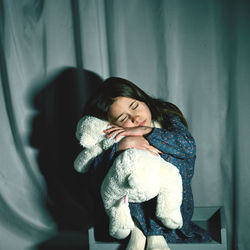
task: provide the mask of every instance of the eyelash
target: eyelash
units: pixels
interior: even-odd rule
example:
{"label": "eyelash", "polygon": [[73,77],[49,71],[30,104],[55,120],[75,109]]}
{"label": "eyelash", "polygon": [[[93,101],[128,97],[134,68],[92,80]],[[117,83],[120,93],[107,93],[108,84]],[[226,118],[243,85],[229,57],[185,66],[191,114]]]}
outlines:
{"label": "eyelash", "polygon": [[132,108],[132,110],[134,110],[139,106],[138,102],[135,107]]}
{"label": "eyelash", "polygon": [[123,118],[120,122],[124,122],[127,117],[127,116]]}
{"label": "eyelash", "polygon": [[[132,110],[134,110],[139,106],[138,102],[135,106],[136,107],[132,107]],[[128,116],[125,117],[120,121],[121,123],[125,121],[127,117]]]}

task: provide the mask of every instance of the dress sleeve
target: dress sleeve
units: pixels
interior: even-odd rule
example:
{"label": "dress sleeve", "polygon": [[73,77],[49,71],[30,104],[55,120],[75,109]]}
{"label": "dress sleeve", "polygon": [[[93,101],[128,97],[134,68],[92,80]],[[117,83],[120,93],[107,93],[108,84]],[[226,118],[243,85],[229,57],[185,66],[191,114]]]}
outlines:
{"label": "dress sleeve", "polygon": [[194,139],[188,130],[180,120],[178,116],[174,115],[170,117],[170,120],[172,125],[172,129],[171,131],[163,128],[153,128],[152,132],[148,135],[145,137],[151,145],[159,149],[162,153],[171,155],[178,158],[184,158],[191,157],[195,156],[196,151],[196,147]]}

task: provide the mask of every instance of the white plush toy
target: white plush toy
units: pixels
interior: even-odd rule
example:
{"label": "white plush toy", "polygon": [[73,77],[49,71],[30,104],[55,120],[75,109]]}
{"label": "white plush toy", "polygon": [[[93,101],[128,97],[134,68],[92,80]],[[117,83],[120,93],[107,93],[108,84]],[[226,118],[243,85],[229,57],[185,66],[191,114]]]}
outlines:
{"label": "white plush toy", "polygon": [[[156,156],[145,150],[131,148],[124,151],[117,156],[112,166],[105,177],[101,186],[101,194],[105,209],[110,219],[109,230],[110,235],[115,238],[120,239],[126,238],[134,227],[134,223],[131,217],[128,202],[142,202],[147,201],[157,196],[156,217],[167,227],[173,229],[181,228],[183,224],[180,208],[182,201],[182,180],[178,169],[173,165],[163,160],[160,156]],[[78,122],[76,136],[80,143],[85,149],[79,154],[74,163],[75,170],[83,173],[88,171],[89,165],[94,158],[105,150],[111,147],[113,144],[119,142],[111,138],[106,138],[106,134],[103,131],[108,128],[108,122],[89,116],[85,116]]]}

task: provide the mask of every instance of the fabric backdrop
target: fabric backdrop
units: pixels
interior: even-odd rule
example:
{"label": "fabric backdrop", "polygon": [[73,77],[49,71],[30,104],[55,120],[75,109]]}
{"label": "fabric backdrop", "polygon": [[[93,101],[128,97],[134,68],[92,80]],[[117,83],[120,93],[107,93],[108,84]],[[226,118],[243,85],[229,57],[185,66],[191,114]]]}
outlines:
{"label": "fabric backdrop", "polygon": [[1,158],[0,177],[0,249],[24,249],[37,245],[55,235],[60,230],[86,230],[93,220],[88,214],[92,207],[92,202],[86,202],[88,191],[81,185],[87,180],[73,170],[73,161],[80,149],[74,136],[76,123],[80,117],[82,108],[89,95],[102,80],[110,76],[124,77],[134,82],[152,96],[162,98],[176,104],[183,111],[197,144],[197,158],[195,174],[192,184],[196,206],[225,206],[229,249],[249,250],[249,234],[250,222],[249,218],[250,194],[249,184],[250,112],[250,46],[250,2],[241,0],[126,0],[0,0],[0,122],[1,132],[0,154]]}

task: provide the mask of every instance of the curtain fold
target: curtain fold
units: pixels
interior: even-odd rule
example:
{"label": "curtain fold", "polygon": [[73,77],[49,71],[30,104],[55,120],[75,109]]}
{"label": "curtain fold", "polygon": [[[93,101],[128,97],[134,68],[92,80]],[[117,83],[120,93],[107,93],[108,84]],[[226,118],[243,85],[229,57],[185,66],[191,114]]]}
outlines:
{"label": "curtain fold", "polygon": [[[247,212],[250,204],[249,193],[249,165],[248,161],[250,132],[249,97],[250,89],[249,78],[250,32],[249,28],[250,16],[250,3],[246,0],[203,0],[154,0],[93,0],[0,0],[0,120],[1,134],[0,153],[1,157],[0,178],[0,249],[23,249],[34,246],[56,234],[61,230],[86,230],[91,224],[93,219],[90,215],[94,202],[88,194],[88,180],[74,171],[73,166],[74,158],[81,149],[74,135],[77,122],[80,118],[82,109],[87,99],[96,87],[106,78],[110,76],[124,77],[134,82],[151,95],[175,103],[184,113],[197,145],[197,157],[195,173],[192,184],[196,206],[225,206],[229,249],[248,250],[250,220]],[[87,204],[83,197],[89,199]]]}

